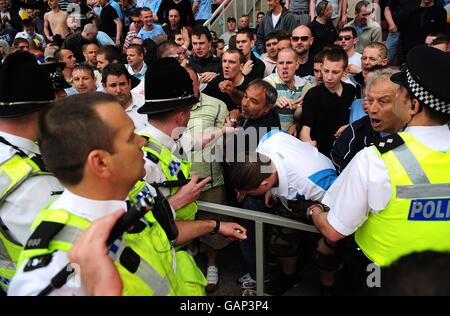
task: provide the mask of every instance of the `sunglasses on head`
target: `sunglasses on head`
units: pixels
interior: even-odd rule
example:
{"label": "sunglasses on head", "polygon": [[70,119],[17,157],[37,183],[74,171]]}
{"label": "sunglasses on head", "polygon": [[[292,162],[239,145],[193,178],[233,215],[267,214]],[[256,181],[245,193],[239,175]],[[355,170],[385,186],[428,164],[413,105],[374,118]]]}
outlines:
{"label": "sunglasses on head", "polygon": [[338,40],[343,41],[341,40],[345,40],[347,41],[352,39],[353,37],[349,35],[345,35],[347,36],[340,36],[339,35]]}
{"label": "sunglasses on head", "polygon": [[308,41],[310,37],[308,36],[292,36],[291,38],[292,40],[297,42],[297,41],[301,40],[303,42],[307,41],[307,39]]}

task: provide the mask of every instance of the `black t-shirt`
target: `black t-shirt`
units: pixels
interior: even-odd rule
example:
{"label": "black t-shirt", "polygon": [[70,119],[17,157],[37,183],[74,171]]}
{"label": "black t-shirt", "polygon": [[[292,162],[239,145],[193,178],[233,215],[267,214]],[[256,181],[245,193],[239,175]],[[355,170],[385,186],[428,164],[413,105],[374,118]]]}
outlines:
{"label": "black t-shirt", "polygon": [[194,54],[188,58],[189,62],[194,69],[197,73],[211,72],[220,73],[222,72],[221,59],[210,54],[210,56],[206,58],[199,58]]}
{"label": "black t-shirt", "polygon": [[310,75],[310,76],[314,76],[314,67],[313,69],[314,63],[314,55],[311,54],[311,51],[310,54],[308,58],[308,61],[304,64],[300,64],[299,68],[297,69],[295,74],[298,76],[303,77]]}
{"label": "black t-shirt", "polygon": [[388,0],[385,7],[389,7],[394,21],[399,31],[401,31],[401,29],[405,24],[407,20],[409,15],[420,5],[421,0]]}
{"label": "black t-shirt", "polygon": [[335,138],[334,134],[340,127],[349,123],[350,108],[355,96],[355,88],[350,84],[342,82],[343,90],[341,97],[331,92],[326,88],[324,84],[311,88],[306,94],[303,101],[303,111],[301,119],[301,123],[311,128],[311,139],[317,141],[318,150],[323,154],[329,157]]}
{"label": "black t-shirt", "polygon": [[100,21],[101,25],[100,30],[104,32],[110,36],[113,40],[116,38],[116,23],[113,21],[118,18],[120,18],[119,17],[116,11],[112,6],[108,4],[107,6],[102,8],[100,16]]}
{"label": "black t-shirt", "polygon": [[[219,83],[225,80],[222,73],[211,81],[207,86],[202,92],[208,95],[216,98],[223,101],[227,106],[229,112],[240,107],[240,104],[235,104],[231,98],[228,94],[222,92],[219,88]],[[240,91],[245,92],[246,89],[250,81],[244,75],[244,80],[241,85],[234,88]]]}
{"label": "black t-shirt", "polygon": [[17,33],[17,32],[14,28],[7,26],[4,30],[0,32],[0,38],[1,40],[5,40],[9,45],[11,47],[15,37],[15,36]]}
{"label": "black t-shirt", "polygon": [[337,33],[335,28],[331,20],[327,20],[325,25],[320,23],[315,19],[307,25],[311,30],[314,40],[310,50],[315,54],[321,51],[325,46],[334,44],[337,38]]}
{"label": "black t-shirt", "polygon": [[170,10],[175,9],[179,12],[180,16],[180,20],[179,25],[182,26],[187,26],[191,27],[195,25],[195,18],[192,9],[192,5],[190,0],[182,0],[178,3],[176,3],[172,0],[163,0],[161,3],[157,13],[153,12],[158,16],[159,23],[163,24],[165,23],[169,23],[168,16]]}
{"label": "black t-shirt", "polygon": [[253,66],[252,71],[245,77],[247,77],[249,82],[250,82],[256,79],[260,79],[264,78],[265,66],[264,62],[263,62],[252,53],[254,52],[251,52],[251,59],[253,62]]}
{"label": "black t-shirt", "polygon": [[[279,117],[276,111],[272,108],[265,116],[257,119],[243,119],[239,122],[240,130],[233,134],[228,136],[226,140],[227,152],[226,161],[230,163],[236,161],[238,152],[255,152],[261,138],[267,133],[272,130],[280,130],[281,128]],[[234,160],[230,160],[229,154],[234,151]],[[230,146],[234,146],[232,151],[230,150]],[[231,143],[231,137],[235,138]]]}
{"label": "black t-shirt", "polygon": [[71,50],[77,60],[77,62],[81,62],[85,61],[85,59],[82,50],[83,45],[90,43],[94,43],[98,44],[97,40],[91,41],[85,40],[81,35],[81,31],[76,32],[70,35],[64,40],[63,45],[62,47]]}

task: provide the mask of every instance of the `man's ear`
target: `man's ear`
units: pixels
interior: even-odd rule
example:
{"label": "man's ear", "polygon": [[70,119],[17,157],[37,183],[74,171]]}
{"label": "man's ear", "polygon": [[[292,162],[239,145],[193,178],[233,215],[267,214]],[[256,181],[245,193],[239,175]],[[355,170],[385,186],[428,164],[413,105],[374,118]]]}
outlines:
{"label": "man's ear", "polygon": [[111,163],[111,154],[103,150],[98,149],[90,152],[86,160],[85,169],[89,172],[93,174],[97,177],[103,178],[107,178],[111,176],[111,171],[110,167]]}
{"label": "man's ear", "polygon": [[409,110],[409,114],[413,116],[420,112],[421,107],[418,100],[416,99],[412,99],[411,102],[411,106]]}
{"label": "man's ear", "polygon": [[260,189],[264,189],[264,193],[265,192],[271,189],[272,185],[271,184],[268,180],[269,179],[265,179],[260,183],[259,188]]}

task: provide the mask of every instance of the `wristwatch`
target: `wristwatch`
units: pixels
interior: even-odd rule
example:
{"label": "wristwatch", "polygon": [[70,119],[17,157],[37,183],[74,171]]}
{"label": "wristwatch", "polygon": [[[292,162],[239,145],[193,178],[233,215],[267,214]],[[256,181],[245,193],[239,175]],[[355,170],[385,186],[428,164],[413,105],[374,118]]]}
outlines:
{"label": "wristwatch", "polygon": [[220,228],[220,226],[221,222],[217,219],[214,219],[216,223],[216,224],[213,230],[210,234],[214,235],[217,234]]}

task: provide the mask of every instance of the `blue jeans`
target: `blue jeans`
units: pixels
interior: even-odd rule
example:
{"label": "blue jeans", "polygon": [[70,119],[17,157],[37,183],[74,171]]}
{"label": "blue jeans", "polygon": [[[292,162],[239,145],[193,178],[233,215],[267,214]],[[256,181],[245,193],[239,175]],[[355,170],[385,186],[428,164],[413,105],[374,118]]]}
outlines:
{"label": "blue jeans", "polygon": [[[256,279],[256,255],[255,232],[255,222],[250,220],[243,219],[239,219],[239,223],[247,229],[247,239],[240,241],[240,246],[243,257],[249,271],[250,275],[253,279]],[[240,207],[245,209],[263,212],[270,211],[265,205],[264,199],[247,196],[243,201]],[[265,273],[265,279],[268,279],[266,266],[264,269]],[[264,267],[266,261],[264,259]]]}
{"label": "blue jeans", "polygon": [[398,53],[398,45],[400,33],[399,32],[393,33],[389,32],[388,35],[386,42],[386,46],[388,50],[388,64],[391,65],[393,64]]}

